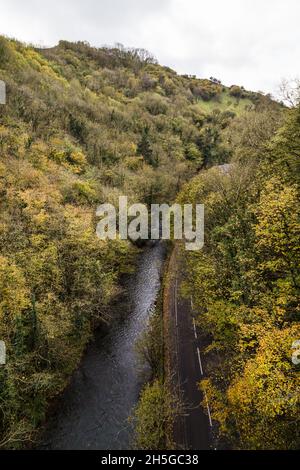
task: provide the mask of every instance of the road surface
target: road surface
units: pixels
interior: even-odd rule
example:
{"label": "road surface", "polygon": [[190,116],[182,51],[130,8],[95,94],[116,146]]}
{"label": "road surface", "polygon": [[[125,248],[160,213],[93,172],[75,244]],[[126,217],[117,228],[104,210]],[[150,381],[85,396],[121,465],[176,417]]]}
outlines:
{"label": "road surface", "polygon": [[[176,249],[175,249],[170,264],[170,270],[171,274],[168,287],[169,291],[168,299],[169,313],[169,336],[172,337],[171,346],[173,350],[171,356],[172,367],[174,374],[174,381],[177,385],[181,401],[184,405],[183,410],[175,426],[174,434],[174,438],[179,449],[194,450],[206,450],[213,448],[213,441],[212,437],[213,425],[211,418],[209,404],[206,398],[199,389],[197,384],[205,377],[205,363],[203,359],[203,351],[207,345],[207,341],[198,331],[193,318],[192,312],[193,308],[192,299],[184,299],[180,294],[180,286],[183,276]],[[205,404],[205,410],[200,404],[203,400]]]}

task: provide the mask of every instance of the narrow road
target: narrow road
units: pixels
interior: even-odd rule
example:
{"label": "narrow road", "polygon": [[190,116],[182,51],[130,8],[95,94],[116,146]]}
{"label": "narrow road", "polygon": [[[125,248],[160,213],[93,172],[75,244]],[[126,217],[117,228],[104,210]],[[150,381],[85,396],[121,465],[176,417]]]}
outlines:
{"label": "narrow road", "polygon": [[[172,346],[174,349],[172,362],[176,370],[175,379],[179,388],[179,393],[181,401],[184,405],[184,409],[175,426],[175,438],[178,448],[194,450],[206,450],[212,448],[212,428],[213,424],[211,418],[209,405],[206,398],[198,388],[198,384],[205,376],[205,363],[203,359],[203,351],[207,344],[205,339],[197,330],[192,313],[192,299],[183,299],[180,293],[180,286],[182,275],[177,259],[176,262],[176,272],[172,273],[169,286],[169,302],[170,316],[169,320],[171,332],[173,337]],[[204,401],[206,410],[204,410],[200,403]]]}

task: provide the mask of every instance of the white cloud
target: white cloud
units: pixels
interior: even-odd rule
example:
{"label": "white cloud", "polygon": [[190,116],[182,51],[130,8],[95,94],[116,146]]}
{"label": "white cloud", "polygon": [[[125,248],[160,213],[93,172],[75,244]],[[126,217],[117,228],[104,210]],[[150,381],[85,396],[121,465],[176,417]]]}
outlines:
{"label": "white cloud", "polygon": [[300,32],[299,26],[300,8],[300,0],[215,0],[211,2],[200,0],[113,0],[52,0],[51,2],[43,0],[0,0],[0,33],[26,41],[46,45],[55,45],[59,39],[78,40],[86,40],[97,46],[119,42],[129,46],[145,47],[155,54],[161,63],[172,67],[180,73],[196,74],[201,77],[217,76],[227,84],[238,83],[255,90],[274,91],[283,76],[292,77],[298,75]]}

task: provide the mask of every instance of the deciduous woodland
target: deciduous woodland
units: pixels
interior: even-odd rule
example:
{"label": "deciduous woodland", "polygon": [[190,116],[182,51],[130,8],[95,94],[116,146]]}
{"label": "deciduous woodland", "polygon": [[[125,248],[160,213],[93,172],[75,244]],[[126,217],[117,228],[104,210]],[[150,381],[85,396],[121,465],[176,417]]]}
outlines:
{"label": "deciduous woodland", "polygon": [[211,335],[212,341],[208,349],[215,354],[214,366],[210,372],[210,379],[199,384],[206,392],[212,407],[214,419],[219,423],[221,433],[226,436],[234,447],[250,449],[298,449],[300,444],[300,410],[299,406],[300,390],[299,361],[292,361],[294,342],[300,338],[300,312],[299,299],[300,277],[300,206],[299,202],[300,150],[300,107],[285,112],[283,119],[269,110],[267,114],[250,113],[237,119],[228,133],[232,154],[230,171],[226,174],[213,169],[199,175],[186,185],[179,197],[180,201],[202,201],[206,208],[206,240],[204,249],[200,253],[187,254],[188,275],[185,287],[195,301],[199,326]]}
{"label": "deciduous woodland", "polygon": [[[52,400],[61,393],[77,366],[94,329],[112,321],[112,303],[117,301],[121,291],[120,276],[134,269],[137,247],[124,240],[100,241],[96,235],[96,208],[99,203],[111,203],[118,207],[119,196],[126,195],[129,203],[168,203],[173,202],[206,204],[206,237],[204,250],[185,254],[188,268],[185,286],[187,295],[192,294],[199,326],[211,336],[210,350],[217,354],[219,367],[212,369],[210,379],[199,384],[206,390],[212,405],[213,417],[219,424],[219,432],[236,448],[257,449],[266,448],[295,449],[300,445],[299,367],[291,361],[293,342],[299,339],[300,237],[299,185],[300,181],[300,107],[287,108],[268,97],[237,86],[225,87],[217,80],[183,76],[160,64],[146,51],[121,47],[95,49],[85,42],[72,43],[65,41],[50,49],[40,49],[0,36],[0,79],[6,83],[7,103],[0,108],[0,339],[6,342],[8,363],[0,368],[0,448],[20,448],[33,444]],[[155,379],[153,390],[147,385],[137,427],[145,420],[151,428],[151,400],[165,400]],[[230,171],[224,173],[212,167],[230,162]]]}

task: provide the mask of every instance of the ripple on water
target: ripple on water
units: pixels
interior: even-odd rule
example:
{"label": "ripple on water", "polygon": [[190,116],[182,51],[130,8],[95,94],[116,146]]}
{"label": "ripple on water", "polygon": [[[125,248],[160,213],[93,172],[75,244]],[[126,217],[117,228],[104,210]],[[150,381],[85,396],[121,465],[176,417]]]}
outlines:
{"label": "ripple on water", "polygon": [[57,411],[50,420],[44,435],[43,442],[40,447],[51,449],[96,449],[123,450],[129,448],[132,435],[132,429],[128,421],[131,412],[137,401],[142,384],[136,357],[134,344],[141,333],[145,330],[151,310],[155,303],[160,288],[160,276],[163,264],[165,252],[164,246],[160,243],[152,247],[145,249],[140,258],[137,271],[130,279],[128,288],[131,311],[125,320],[115,325],[106,336],[96,332],[95,339],[88,347],[79,369],[75,372],[70,384],[61,398]]}

